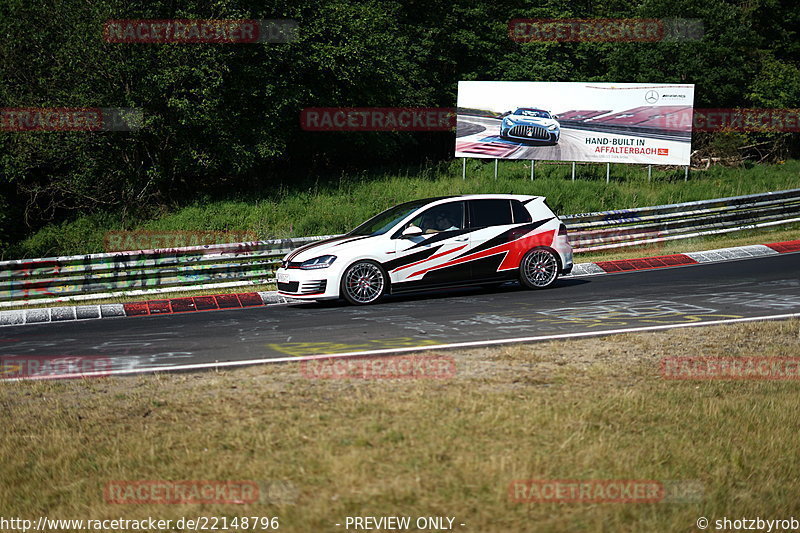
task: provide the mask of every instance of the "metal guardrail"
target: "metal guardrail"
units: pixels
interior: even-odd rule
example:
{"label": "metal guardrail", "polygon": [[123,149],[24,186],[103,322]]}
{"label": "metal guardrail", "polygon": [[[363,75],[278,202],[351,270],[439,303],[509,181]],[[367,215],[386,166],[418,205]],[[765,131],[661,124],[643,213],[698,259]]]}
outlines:
{"label": "metal guardrail", "polygon": [[[330,236],[186,247],[172,249],[135,251],[4,261],[0,262],[0,308],[24,304],[81,301],[114,297],[257,285],[274,282],[274,271],[282,256],[299,246],[329,237]],[[570,240],[577,253],[660,242],[795,222],[800,222],[800,189],[769,193],[667,205],[562,216],[570,232]]]}
{"label": "metal guardrail", "polygon": [[768,193],[622,210],[570,215],[562,217],[570,232],[570,241],[577,253],[653,243],[790,223],[800,221],[800,189]]}
{"label": "metal guardrail", "polygon": [[274,271],[282,256],[302,245],[327,238],[327,236],[186,247],[170,249],[131,251],[7,261],[0,262],[0,308],[23,303],[46,303],[100,299],[121,296],[129,296],[264,284],[274,281]]}

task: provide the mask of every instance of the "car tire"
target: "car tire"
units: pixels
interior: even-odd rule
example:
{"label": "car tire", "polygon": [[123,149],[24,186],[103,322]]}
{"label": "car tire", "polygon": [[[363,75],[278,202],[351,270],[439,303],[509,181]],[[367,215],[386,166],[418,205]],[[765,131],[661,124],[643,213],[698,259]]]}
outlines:
{"label": "car tire", "polygon": [[532,289],[545,289],[553,286],[558,278],[560,270],[560,263],[557,254],[549,248],[541,247],[530,249],[524,256],[520,262],[519,271],[519,276],[521,284],[526,287]]}
{"label": "car tire", "polygon": [[388,287],[388,277],[385,271],[377,262],[369,260],[362,260],[354,263],[347,267],[342,276],[340,287],[340,294],[347,302],[353,305],[366,305],[378,302],[386,294]]}

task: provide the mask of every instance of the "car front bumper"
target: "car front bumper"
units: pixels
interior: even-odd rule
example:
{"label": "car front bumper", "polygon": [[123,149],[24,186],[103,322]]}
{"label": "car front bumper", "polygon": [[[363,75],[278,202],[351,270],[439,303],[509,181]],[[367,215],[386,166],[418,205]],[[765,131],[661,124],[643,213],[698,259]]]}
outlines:
{"label": "car front bumper", "polygon": [[276,272],[276,282],[279,295],[297,299],[307,299],[311,300],[334,299],[339,297],[338,290],[338,278],[330,268],[309,270],[281,267]]}
{"label": "car front bumper", "polygon": [[501,136],[514,140],[533,142],[557,142],[560,137],[560,129],[550,130],[544,127],[539,126],[521,125],[501,126]]}

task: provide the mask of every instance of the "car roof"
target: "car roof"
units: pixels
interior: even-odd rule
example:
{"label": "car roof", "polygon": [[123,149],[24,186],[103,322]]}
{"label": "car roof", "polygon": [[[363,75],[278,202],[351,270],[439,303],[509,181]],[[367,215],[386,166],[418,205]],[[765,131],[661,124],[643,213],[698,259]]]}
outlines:
{"label": "car roof", "polygon": [[509,194],[486,193],[482,194],[471,194],[436,197],[417,201],[426,201],[428,202],[422,205],[426,207],[438,203],[447,203],[448,201],[461,200],[497,199],[515,199],[521,201],[539,199],[544,199],[544,196]]}

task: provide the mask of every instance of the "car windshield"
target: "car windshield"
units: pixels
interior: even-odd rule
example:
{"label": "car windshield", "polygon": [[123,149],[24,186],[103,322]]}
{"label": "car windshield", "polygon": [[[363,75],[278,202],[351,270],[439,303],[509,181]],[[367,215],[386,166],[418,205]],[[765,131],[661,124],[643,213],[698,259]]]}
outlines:
{"label": "car windshield", "polygon": [[550,119],[551,117],[549,113],[545,111],[540,110],[526,109],[517,109],[514,114],[516,115],[520,115],[538,118]]}
{"label": "car windshield", "polygon": [[349,235],[360,236],[372,236],[381,235],[387,232],[403,219],[432,201],[429,199],[403,203],[389,209],[373,217],[357,227],[349,233]]}

